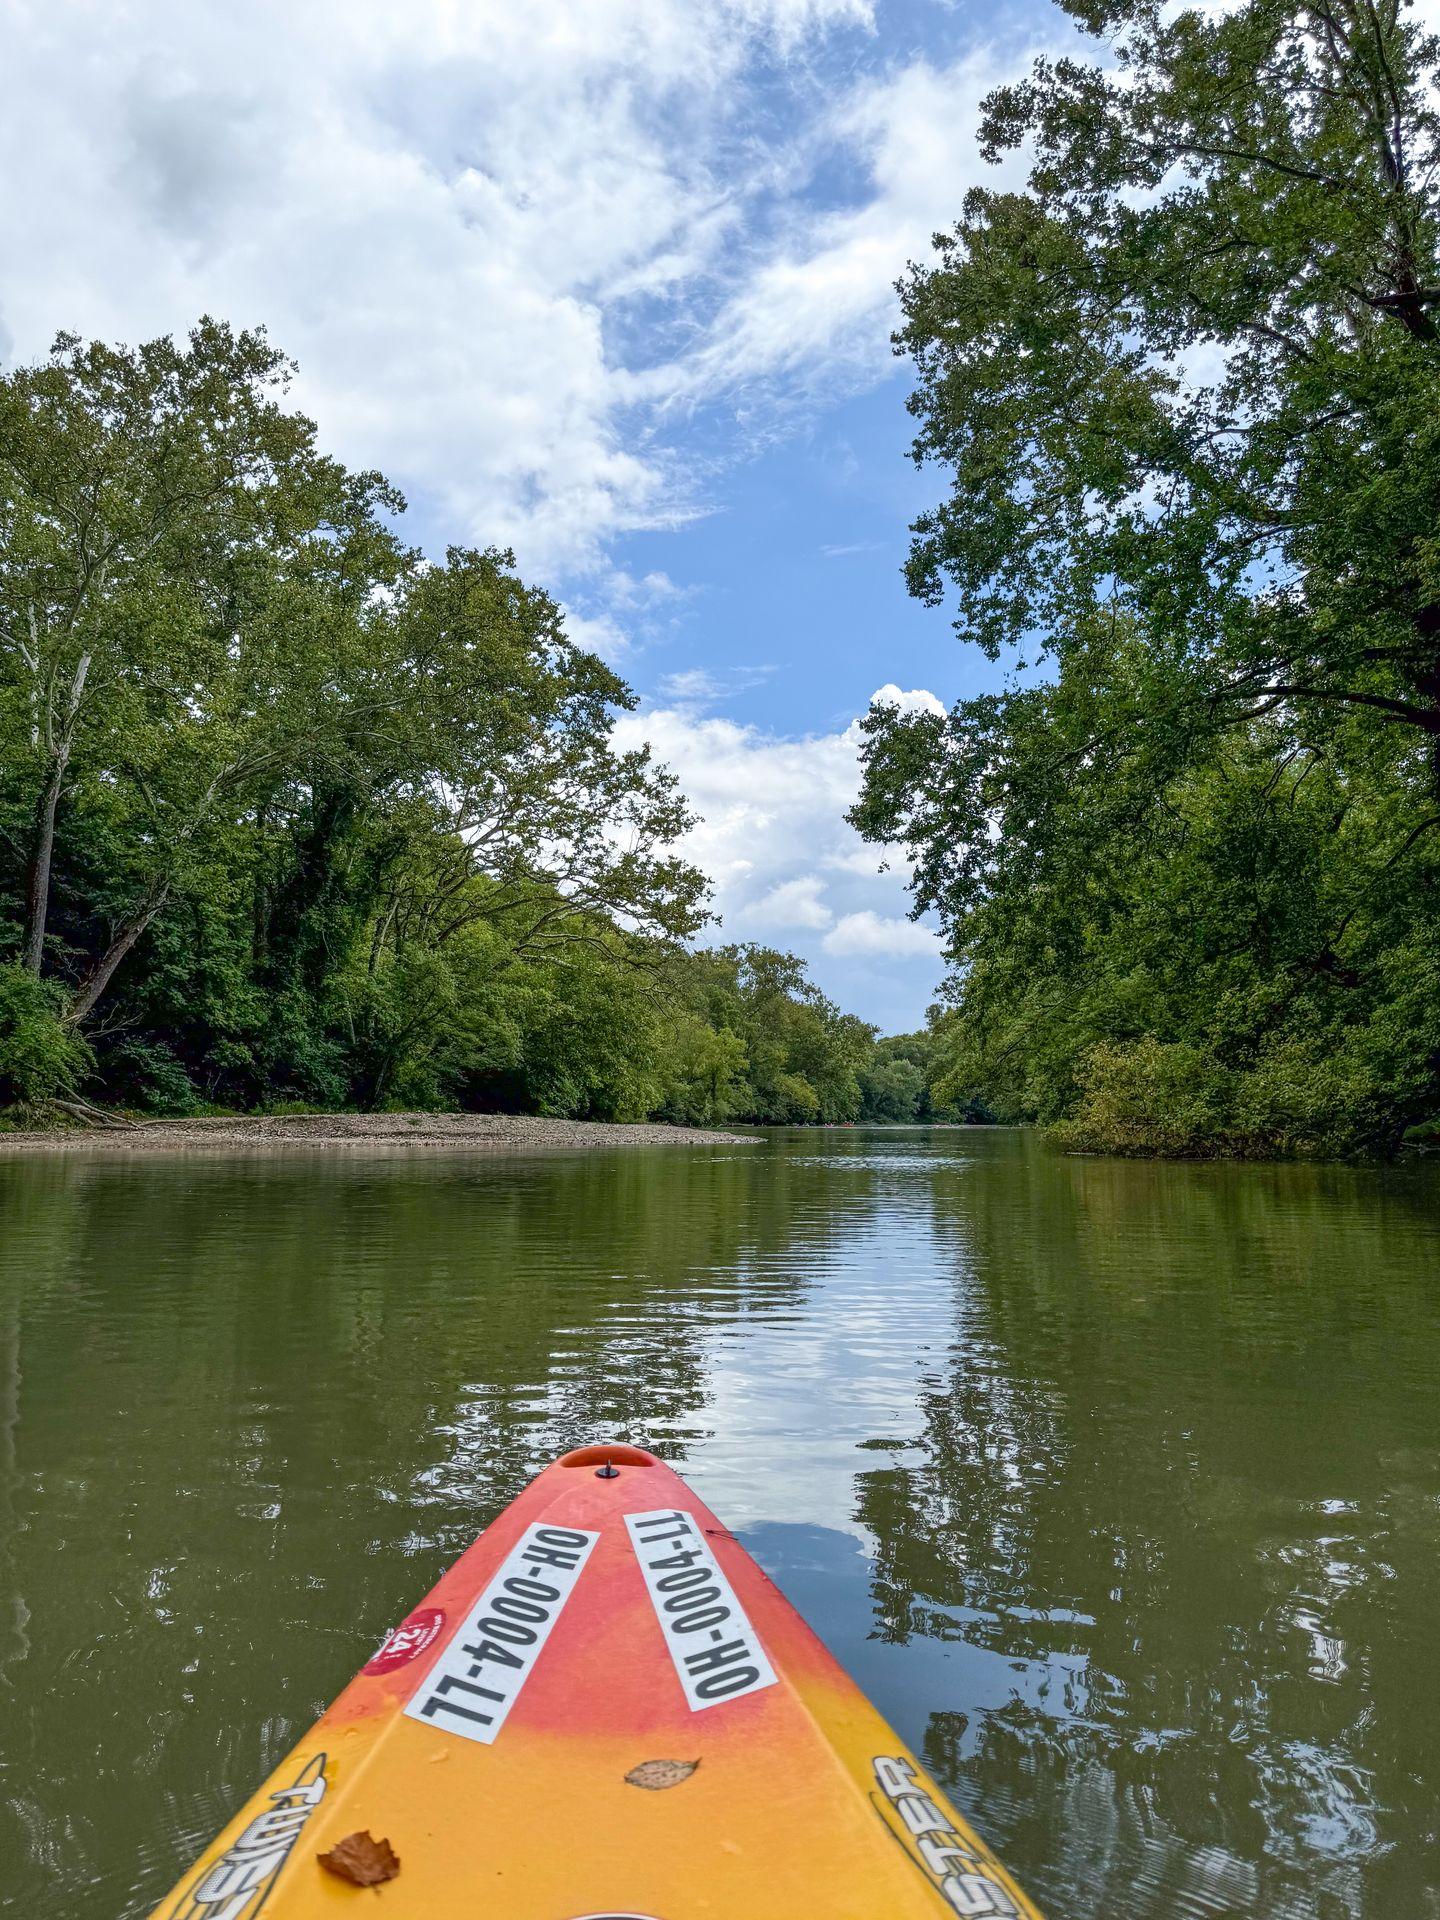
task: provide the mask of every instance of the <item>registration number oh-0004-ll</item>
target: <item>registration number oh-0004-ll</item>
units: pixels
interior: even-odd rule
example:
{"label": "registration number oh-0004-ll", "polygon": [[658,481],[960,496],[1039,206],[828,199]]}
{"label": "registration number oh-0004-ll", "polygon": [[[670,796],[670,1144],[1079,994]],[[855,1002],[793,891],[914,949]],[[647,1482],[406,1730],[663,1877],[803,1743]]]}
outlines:
{"label": "registration number oh-0004-ll", "polygon": [[493,1742],[537,1662],[543,1648],[599,1537],[598,1532],[532,1523],[514,1547],[403,1710],[407,1716],[484,1744]]}
{"label": "registration number oh-0004-ll", "polygon": [[755,1632],[694,1515],[677,1509],[625,1515],[625,1521],[668,1649],[692,1712],[745,1696],[774,1684],[777,1679]]}

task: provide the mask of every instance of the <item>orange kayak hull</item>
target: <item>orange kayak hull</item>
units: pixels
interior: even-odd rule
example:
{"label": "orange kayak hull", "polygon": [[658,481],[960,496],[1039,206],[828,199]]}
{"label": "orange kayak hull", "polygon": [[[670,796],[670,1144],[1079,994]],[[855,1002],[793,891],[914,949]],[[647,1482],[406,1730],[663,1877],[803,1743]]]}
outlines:
{"label": "orange kayak hull", "polygon": [[1038,1920],[1035,1908],[782,1595],[673,1469],[638,1448],[581,1448],[544,1470],[438,1582],[154,1913],[165,1920],[297,1920],[370,1910],[387,1920],[813,1920],[932,1920],[944,1914]]}

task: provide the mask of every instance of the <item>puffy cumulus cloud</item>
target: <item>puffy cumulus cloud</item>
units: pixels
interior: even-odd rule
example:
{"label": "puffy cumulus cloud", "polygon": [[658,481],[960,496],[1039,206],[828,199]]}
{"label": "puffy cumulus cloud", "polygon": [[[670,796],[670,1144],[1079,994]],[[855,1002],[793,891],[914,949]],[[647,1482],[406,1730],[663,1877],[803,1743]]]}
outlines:
{"label": "puffy cumulus cloud", "polygon": [[822,897],[826,884],[820,876],[811,874],[781,883],[770,890],[751,908],[751,916],[757,924],[783,929],[825,929],[833,925],[834,913]]}
{"label": "puffy cumulus cloud", "polygon": [[938,961],[941,951],[940,934],[929,926],[904,918],[886,917],[867,908],[843,916],[827,933],[823,943],[825,952],[833,954],[874,954],[883,955],[922,954]]}
{"label": "puffy cumulus cloud", "polygon": [[452,0],[258,0],[244,7],[11,0],[2,30],[7,110],[0,124],[0,165],[26,188],[0,200],[0,346],[16,357],[42,353],[59,327],[126,341],[184,328],[206,310],[241,324],[263,323],[302,366],[297,393],[342,458],[387,469],[445,535],[514,545],[525,568],[545,574],[602,569],[605,543],[628,529],[679,523],[689,510],[686,481],[671,451],[633,426],[633,383],[608,334],[638,302],[664,302],[714,269],[743,213],[725,112],[747,67],[796,59],[814,35],[873,26],[869,0]]}
{"label": "puffy cumulus cloud", "polygon": [[829,849],[854,851],[860,841],[843,817],[858,787],[857,730],[793,740],[680,703],[620,717],[617,744],[628,747],[648,740],[658,758],[673,766],[702,821],[687,839],[684,851],[713,878],[728,938],[745,938],[748,909],[781,884],[817,867]]}
{"label": "puffy cumulus cloud", "polygon": [[[658,758],[673,766],[701,821],[684,842],[683,852],[711,876],[722,924],[713,938],[780,945],[806,956],[819,983],[848,1007],[887,1026],[917,1024],[942,970],[938,936],[929,926],[908,921],[904,869],[881,871],[886,850],[866,845],[844,817],[859,792],[861,731],[858,720],[835,732],[792,739],[679,703],[621,717],[617,732],[622,748],[648,742]],[[885,689],[914,705],[939,704],[924,690]]]}
{"label": "puffy cumulus cloud", "polygon": [[892,707],[903,713],[927,712],[943,718],[946,710],[942,702],[932,693],[926,689],[903,690],[893,683],[886,683],[871,696],[871,706]]}

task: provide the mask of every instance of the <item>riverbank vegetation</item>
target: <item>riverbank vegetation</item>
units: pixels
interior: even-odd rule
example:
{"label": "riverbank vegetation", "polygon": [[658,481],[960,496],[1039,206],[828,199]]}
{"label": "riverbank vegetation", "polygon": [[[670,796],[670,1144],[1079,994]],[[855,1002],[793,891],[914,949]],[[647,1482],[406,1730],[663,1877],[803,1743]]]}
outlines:
{"label": "riverbank vegetation", "polygon": [[1440,1113],[1440,239],[1437,44],[1403,7],[1268,0],[1182,13],[1125,0],[1071,0],[1067,10],[1103,47],[1101,62],[1048,61],[986,103],[981,141],[991,159],[1024,148],[1033,163],[1024,191],[974,190],[932,259],[908,274],[899,346],[915,366],[916,459],[949,474],[949,491],[915,526],[908,581],[924,602],[953,601],[960,636],[1012,668],[1005,690],[960,702],[948,716],[881,711],[870,722],[861,829],[912,850],[918,903],[942,915],[955,963],[938,1044],[942,1095],[979,1095],[1004,1117],[1043,1120],[1076,1147],[1174,1153],[1388,1152]]}
{"label": "riverbank vegetation", "polygon": [[613,720],[635,697],[611,668],[569,638],[556,603],[518,578],[508,554],[457,548],[430,565],[400,537],[402,501],[377,473],[352,473],[317,450],[313,425],[286,405],[287,364],[263,337],[205,321],[182,346],[162,339],[130,352],[64,338],[47,361],[0,380],[0,1111],[99,1117],[107,1105],[158,1113],[447,1106],[576,1117],[791,1123],[929,1114],[924,1073],[819,993],[794,957],[751,946],[693,947],[707,916],[705,878],[672,850],[692,817],[670,771],[613,743]]}

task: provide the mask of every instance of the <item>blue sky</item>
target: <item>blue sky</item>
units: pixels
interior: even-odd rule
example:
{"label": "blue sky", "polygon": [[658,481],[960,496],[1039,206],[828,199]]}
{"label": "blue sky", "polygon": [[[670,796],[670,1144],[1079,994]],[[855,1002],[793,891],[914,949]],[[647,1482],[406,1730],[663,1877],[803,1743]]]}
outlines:
{"label": "blue sky", "polygon": [[846,725],[873,692],[877,676],[909,686],[951,685],[965,663],[946,614],[923,608],[906,594],[901,576],[910,522],[936,488],[935,475],[917,473],[906,453],[912,424],[903,406],[907,385],[899,365],[877,387],[833,402],[778,444],[736,466],[712,512],[679,533],[634,535],[616,547],[620,561],[638,576],[663,568],[686,598],[633,665],[637,684],[659,691],[669,676],[704,670],[728,686],[727,705],[784,732],[825,731]]}
{"label": "blue sky", "polygon": [[991,86],[1073,39],[1059,10],[1035,5],[996,10],[938,0],[524,0],[256,0],[249,7],[16,3],[0,28],[7,94],[0,163],[26,190],[0,197],[0,358],[35,357],[60,327],[125,341],[183,329],[205,310],[269,332],[300,363],[295,395],[342,459],[383,468],[409,495],[413,538],[512,545],[523,572],[561,597],[577,633],[625,673],[643,703],[620,730],[671,761],[705,820],[688,849],[713,877],[724,938],[763,940],[801,952],[828,993],[889,1031],[919,1024],[942,969],[934,931],[908,922],[903,880],[842,823],[856,784],[856,721],[879,688],[946,703],[995,676],[951,631],[948,615],[910,602],[900,579],[910,519],[942,483],[910,466],[906,371],[890,355],[895,280],[988,170],[975,148],[977,104]]}

